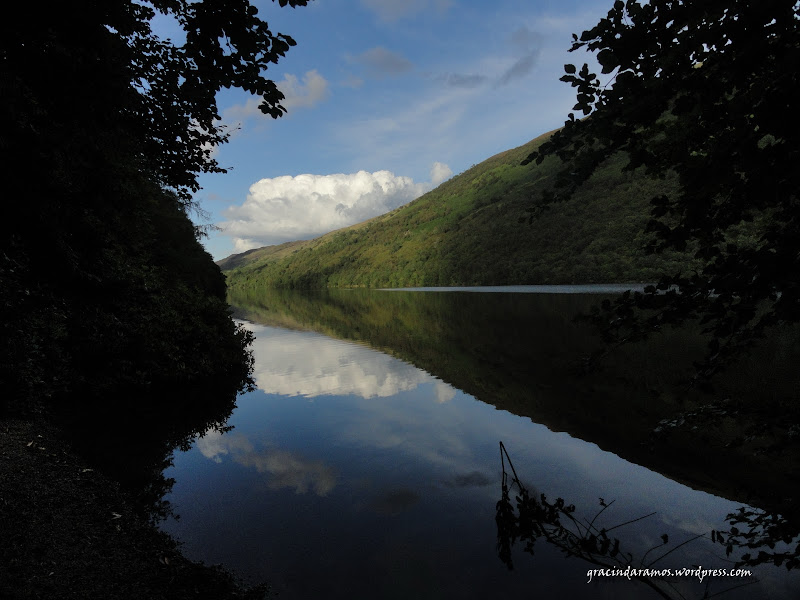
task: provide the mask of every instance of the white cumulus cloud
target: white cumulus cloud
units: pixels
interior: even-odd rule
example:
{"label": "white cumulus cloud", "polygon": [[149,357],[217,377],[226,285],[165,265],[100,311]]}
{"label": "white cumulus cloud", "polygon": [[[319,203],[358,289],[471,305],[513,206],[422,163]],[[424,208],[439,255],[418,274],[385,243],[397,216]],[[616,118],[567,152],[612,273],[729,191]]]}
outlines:
{"label": "white cumulus cloud", "polygon": [[430,173],[431,183],[435,186],[437,186],[451,177],[453,173],[449,166],[440,162],[435,162],[432,167]]}
{"label": "white cumulus cloud", "polygon": [[222,231],[234,239],[235,251],[241,252],[254,248],[296,240],[313,238],[333,230],[355,224],[385,213],[411,201],[448,178],[452,173],[448,166],[437,162],[431,168],[431,182],[416,183],[409,177],[396,175],[386,170],[372,172],[360,171],[356,173],[323,175],[306,174],[263,179],[251,185],[247,198],[242,205],[229,207],[225,212],[226,221],[220,224]]}

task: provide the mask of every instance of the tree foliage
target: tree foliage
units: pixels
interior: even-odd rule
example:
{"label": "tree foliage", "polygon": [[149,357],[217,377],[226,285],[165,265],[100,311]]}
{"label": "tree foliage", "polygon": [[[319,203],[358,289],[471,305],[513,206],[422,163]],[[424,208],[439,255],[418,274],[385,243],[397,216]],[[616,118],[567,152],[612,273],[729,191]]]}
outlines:
{"label": "tree foliage", "polygon": [[607,306],[597,318],[605,322],[608,337],[617,340],[634,339],[663,326],[699,317],[713,337],[702,373],[711,373],[773,325],[800,320],[800,173],[797,169],[800,149],[792,99],[799,94],[800,35],[797,0],[709,0],[700,3],[684,0],[616,1],[606,17],[593,28],[573,37],[572,49],[594,53],[602,75],[594,74],[588,66],[565,65],[563,80],[577,89],[575,109],[588,117],[579,120],[571,113],[564,127],[526,160],[539,162],[552,153],[566,161],[551,201],[569,197],[612,153],[626,152],[629,170],[643,167],[652,178],[677,175],[680,191],[652,197],[649,252],[657,253],[669,249],[692,253],[704,266],[693,273],[668,273],[646,294],[628,295]]}
{"label": "tree foliage", "polygon": [[[210,153],[212,148],[227,141],[229,133],[219,120],[215,97],[221,88],[238,88],[261,97],[260,110],[276,119],[286,112],[280,101],[284,98],[274,82],[263,75],[268,67],[278,61],[296,41],[282,33],[273,34],[267,23],[259,18],[257,8],[247,0],[205,0],[199,3],[183,0],[153,0],[148,4],[125,3],[125,13],[109,16],[107,26],[118,30],[129,47],[135,54],[130,75],[134,86],[140,94],[141,105],[139,110],[147,128],[145,156],[159,157],[152,166],[162,184],[182,190],[197,191],[196,172],[224,172]],[[157,11],[174,18],[186,33],[186,42],[180,47],[169,40],[161,40],[151,31],[150,20]],[[279,0],[280,5],[304,6],[309,0]]]}
{"label": "tree foliage", "polygon": [[[219,392],[229,381],[233,392],[246,385],[252,359],[246,351],[250,335],[232,322],[226,302],[224,277],[199,242],[199,233],[188,216],[201,172],[223,172],[213,157],[213,149],[229,136],[219,120],[215,94],[224,87],[237,87],[262,97],[261,110],[275,118],[283,114],[282,94],[264,72],[295,43],[288,35],[273,33],[247,0],[108,0],[52,3],[13,3],[0,21],[0,159],[6,174],[0,235],[0,337],[0,410],[30,410],[48,399],[69,413],[79,406],[118,415],[147,414],[165,397],[187,409],[198,397],[154,394],[156,387],[207,384]],[[180,42],[158,38],[150,23],[157,12],[174,19],[186,35]],[[307,0],[277,0],[282,7],[307,5]],[[221,403],[230,408],[230,397]]]}
{"label": "tree foliage", "polygon": [[[52,104],[46,108],[77,111],[75,117],[91,108],[109,121],[135,129],[139,155],[144,165],[161,184],[178,190],[183,200],[188,201],[188,191],[197,191],[197,173],[223,171],[212,156],[212,148],[228,140],[228,133],[219,120],[215,94],[222,88],[239,88],[261,97],[260,111],[277,118],[286,111],[280,102],[284,97],[273,81],[265,77],[265,71],[296,43],[288,34],[273,34],[249,0],[150,0],[140,3],[123,0],[100,2],[86,1],[56,4],[45,11],[33,3],[14,7],[15,18],[4,19],[3,61],[18,76],[11,80],[29,93],[38,94],[41,105],[49,93]],[[185,43],[179,44],[169,39],[162,39],[152,31],[151,22],[156,13],[173,18],[185,33]],[[280,5],[304,6],[309,0],[278,0]],[[48,72],[54,79],[37,76]]]}

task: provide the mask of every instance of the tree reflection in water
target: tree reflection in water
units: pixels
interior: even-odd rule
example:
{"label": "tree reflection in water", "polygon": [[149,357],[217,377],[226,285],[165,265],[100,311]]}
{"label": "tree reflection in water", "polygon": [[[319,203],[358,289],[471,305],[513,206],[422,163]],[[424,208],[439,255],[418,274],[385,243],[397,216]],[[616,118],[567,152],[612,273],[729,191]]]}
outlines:
{"label": "tree reflection in water", "polygon": [[[543,493],[536,497],[521,483],[506,448],[501,440],[500,449],[502,472],[502,495],[496,506],[497,550],[499,558],[510,570],[514,568],[512,549],[516,543],[524,544],[523,550],[533,556],[536,542],[540,537],[569,557],[577,557],[600,568],[623,572],[627,569],[652,570],[647,576],[638,574],[630,576],[649,587],[662,597],[670,599],[686,597],[672,579],[659,573],[663,568],[661,560],[683,547],[703,538],[724,545],[729,556],[735,545],[741,545],[734,534],[724,535],[715,531],[696,535],[672,545],[666,533],[661,536],[662,543],[647,550],[637,562],[632,552],[626,552],[619,538],[609,535],[613,531],[654,516],[655,512],[643,515],[612,526],[599,528],[595,524],[600,516],[615,503],[600,498],[600,510],[590,519],[576,517],[576,507],[560,498],[551,503]],[[757,583],[758,579],[751,576],[735,585],[719,591],[711,592],[709,577],[701,597],[708,598]],[[762,536],[753,536],[763,543],[763,535],[769,535],[771,531],[768,527],[761,527]],[[518,491],[515,508],[510,495],[515,485]],[[759,563],[747,562],[746,555],[734,567]],[[728,515],[729,522],[733,515]]]}
{"label": "tree reflection in water", "polygon": [[727,515],[726,520],[731,527],[727,533],[712,531],[712,540],[726,546],[726,550],[729,555],[733,548],[745,548],[750,551],[744,554],[736,564],[738,566],[751,566],[770,564],[790,570],[800,565],[800,526],[796,521],[785,516],[741,506],[737,512]]}

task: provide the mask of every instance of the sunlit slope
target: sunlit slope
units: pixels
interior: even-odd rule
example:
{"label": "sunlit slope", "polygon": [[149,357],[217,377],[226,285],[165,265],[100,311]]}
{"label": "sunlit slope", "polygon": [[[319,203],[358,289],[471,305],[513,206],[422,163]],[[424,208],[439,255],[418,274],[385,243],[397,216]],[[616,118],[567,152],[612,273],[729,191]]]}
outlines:
{"label": "sunlit slope", "polygon": [[458,175],[414,201],[380,217],[311,240],[261,248],[220,261],[231,289],[256,289],[260,287],[320,288],[325,287],[391,287],[655,281],[663,270],[681,270],[685,266],[676,255],[647,256],[642,249],[647,238],[644,229],[649,218],[648,199],[666,190],[672,183],[647,179],[636,173],[622,173],[623,156],[610,159],[569,201],[555,203],[543,210],[532,211],[555,175],[559,159],[549,158],[540,165],[521,165],[522,160],[548,137],[548,133],[520,147],[500,153]]}

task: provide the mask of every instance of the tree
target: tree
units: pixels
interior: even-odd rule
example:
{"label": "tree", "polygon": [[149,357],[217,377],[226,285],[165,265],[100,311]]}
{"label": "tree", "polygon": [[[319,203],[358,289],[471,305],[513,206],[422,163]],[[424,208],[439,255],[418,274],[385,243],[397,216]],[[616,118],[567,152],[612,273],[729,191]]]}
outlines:
{"label": "tree", "polygon": [[[296,43],[289,35],[271,33],[267,23],[259,18],[257,8],[248,0],[205,0],[198,2],[183,0],[150,0],[150,6],[125,2],[126,13],[108,19],[107,25],[118,29],[135,55],[131,63],[132,82],[140,93],[141,101],[140,111],[147,128],[145,155],[159,157],[152,166],[162,184],[181,190],[183,199],[188,199],[188,191],[197,191],[196,172],[223,172],[211,154],[212,148],[227,141],[229,134],[219,120],[215,98],[219,89],[235,87],[261,97],[260,110],[276,119],[286,112],[280,102],[284,97],[273,81],[263,73]],[[156,37],[149,26],[156,10],[174,17],[187,34],[183,47]],[[277,0],[281,6],[306,6],[309,0]]]}
{"label": "tree", "polygon": [[[233,324],[225,300],[225,278],[202,247],[188,214],[200,172],[223,172],[213,157],[213,148],[229,137],[220,123],[215,95],[222,87],[237,87],[262,97],[261,110],[275,118],[283,114],[282,94],[264,72],[296,43],[287,34],[273,34],[248,0],[80,0],[67,3],[12,3],[0,23],[0,160],[6,173],[0,229],[0,338],[0,410],[38,405],[46,399],[69,408],[80,404],[106,408],[113,397],[117,413],[144,406],[154,387],[235,373],[243,386],[253,359],[247,353],[248,333]],[[185,44],[159,38],[150,26],[156,12],[173,17],[186,33]],[[277,0],[281,6],[304,6],[309,0]]]}
{"label": "tree", "polygon": [[603,74],[599,77],[588,68],[566,65],[563,80],[577,89],[576,109],[587,118],[577,119],[571,113],[563,128],[526,160],[539,162],[554,153],[565,162],[554,191],[544,202],[566,198],[607,158],[618,151],[627,154],[627,170],[640,168],[653,177],[677,176],[680,193],[653,197],[648,231],[655,235],[647,250],[654,253],[670,248],[691,253],[705,265],[695,273],[669,273],[642,294],[627,294],[605,306],[595,317],[604,322],[607,339],[617,341],[636,339],[664,326],[698,318],[711,336],[708,356],[698,373],[709,377],[772,326],[800,321],[800,130],[791,124],[796,120],[794,100],[800,93],[800,24],[797,0],[651,0],[647,2],[617,0],[608,14],[594,28],[574,36],[571,49],[593,52]]}

